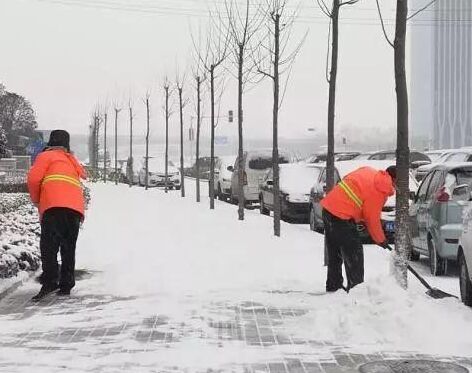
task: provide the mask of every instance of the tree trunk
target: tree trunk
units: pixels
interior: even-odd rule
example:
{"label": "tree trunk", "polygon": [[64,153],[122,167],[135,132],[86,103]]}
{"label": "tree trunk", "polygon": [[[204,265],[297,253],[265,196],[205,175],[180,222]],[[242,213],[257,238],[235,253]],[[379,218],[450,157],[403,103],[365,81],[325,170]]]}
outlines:
{"label": "tree trunk", "polygon": [[405,64],[406,32],[408,9],[408,0],[397,0],[396,29],[394,47],[395,75],[397,103],[397,161],[396,159],[397,173],[396,216],[395,223],[395,251],[393,257],[393,267],[395,277],[402,287],[407,288],[407,269],[410,247],[409,232],[408,228],[409,220],[409,143],[408,102],[408,97]]}
{"label": "tree trunk", "polygon": [[209,187],[210,205],[210,209],[214,209],[214,201],[215,197],[214,188],[214,180],[215,174],[214,176],[215,164],[215,99],[214,80],[214,76],[215,66],[211,64],[210,71],[210,77],[211,99],[211,142],[210,165]]}
{"label": "tree trunk", "polygon": [[200,147],[200,139],[201,117],[201,81],[200,77],[197,77],[197,123],[196,146],[196,161],[195,166],[196,164],[196,201],[200,203],[200,153],[199,155]]}
{"label": "tree trunk", "polygon": [[129,143],[130,149],[128,165],[128,175],[129,187],[132,187],[133,183],[133,177],[134,173],[133,166],[133,116],[132,109],[130,106],[129,110],[130,120],[130,145]]}
{"label": "tree trunk", "polygon": [[243,78],[244,56],[244,45],[240,43],[238,53],[238,192],[238,216],[239,220],[244,220],[245,197],[244,196],[244,179],[245,171],[244,173],[243,134]]}
{"label": "tree trunk", "polygon": [[340,0],[333,0],[332,19],[332,45],[331,66],[329,84],[328,120],[328,126],[327,131],[328,135],[327,142],[328,147],[327,150],[327,164],[326,162],[327,171],[326,186],[328,192],[334,187],[334,153],[335,149],[334,132],[335,112],[336,92],[336,85],[338,65],[338,50],[339,28],[339,9]]}
{"label": "tree trunk", "polygon": [[118,111],[119,110],[115,109],[115,167],[114,171],[115,179],[115,185],[118,185],[118,159],[117,161],[118,153],[117,148],[118,144],[117,139],[117,131],[118,115]]}
{"label": "tree trunk", "polygon": [[165,193],[168,193],[168,158],[169,132],[169,108],[168,104],[169,98],[169,89],[167,86],[165,89],[165,114],[166,120],[165,127],[166,125],[165,144]]}
{"label": "tree trunk", "polygon": [[180,159],[181,193],[181,197],[185,197],[184,171],[184,149],[183,138],[184,134],[183,129],[184,131],[183,114],[183,98],[182,100],[183,89],[179,87],[179,95],[180,117]]}
{"label": "tree trunk", "polygon": [[[327,150],[326,173],[326,189],[328,193],[334,186],[334,177],[335,173],[334,156],[335,149],[334,132],[335,113],[336,93],[336,85],[338,65],[339,24],[339,20],[340,0],[333,0],[332,17],[331,21],[332,23],[332,42],[331,65],[329,83],[328,119],[327,138],[327,143],[328,147]],[[328,254],[326,242],[325,241],[324,250],[324,265],[328,266]]]}
{"label": "tree trunk", "polygon": [[107,181],[107,113],[105,113],[104,118],[104,174],[103,179],[104,177],[104,183],[108,182]]}
{"label": "tree trunk", "polygon": [[149,102],[149,98],[146,98],[146,114],[147,118],[146,139],[146,146],[145,167],[145,190],[149,189],[148,188],[149,170],[149,143],[150,123],[150,119],[149,121],[150,115]]}
{"label": "tree trunk", "polygon": [[275,17],[274,44],[274,74],[273,78],[274,82],[273,113],[273,154],[272,158],[273,164],[273,185],[274,217],[274,235],[280,238],[281,230],[281,226],[280,222],[281,218],[281,203],[280,194],[279,171],[278,131],[279,96],[279,70],[280,48],[280,14],[276,14]]}

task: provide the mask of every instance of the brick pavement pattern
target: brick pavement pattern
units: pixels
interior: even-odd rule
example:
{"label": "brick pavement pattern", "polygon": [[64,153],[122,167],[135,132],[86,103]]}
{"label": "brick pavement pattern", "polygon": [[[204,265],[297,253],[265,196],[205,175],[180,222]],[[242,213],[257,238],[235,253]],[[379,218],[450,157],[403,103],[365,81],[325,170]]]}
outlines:
{"label": "brick pavement pattern", "polygon": [[[0,301],[0,326],[6,319],[13,328],[0,330],[0,372],[131,372],[226,372],[315,373],[355,373],[361,364],[372,361],[396,358],[415,359],[432,359],[457,363],[472,369],[472,358],[445,356],[429,356],[420,354],[385,351],[367,355],[351,353],[347,346],[335,346],[323,341],[299,338],[287,329],[286,322],[306,314],[306,309],[274,308],[250,301],[237,304],[216,303],[207,305],[213,317],[202,316],[195,312],[189,314],[188,320],[173,321],[172,316],[156,312],[143,318],[116,319],[113,314],[114,310],[132,309],[137,300],[131,297],[115,297],[103,295],[85,295],[78,291],[70,298],[62,299],[52,295],[38,304],[28,301],[37,289],[37,285],[32,281]],[[170,353],[190,336],[205,346],[209,346],[214,354],[225,354],[226,349],[235,343],[262,354],[252,363],[235,361],[231,364],[210,362],[208,366],[193,369],[188,366],[168,365],[158,358]],[[45,321],[29,328],[25,330],[25,323],[34,318]],[[264,351],[270,352],[265,359]],[[193,352],[199,354],[198,347]]]}

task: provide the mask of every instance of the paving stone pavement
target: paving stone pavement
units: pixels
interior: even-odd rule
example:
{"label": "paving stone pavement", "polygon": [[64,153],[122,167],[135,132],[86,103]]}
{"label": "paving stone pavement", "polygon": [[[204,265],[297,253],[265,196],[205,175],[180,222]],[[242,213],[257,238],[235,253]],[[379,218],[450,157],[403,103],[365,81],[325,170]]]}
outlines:
{"label": "paving stone pavement", "polygon": [[[284,326],[287,321],[304,315],[308,310],[287,308],[274,308],[251,301],[242,302],[238,304],[216,303],[208,306],[215,318],[196,314],[191,315],[188,321],[175,323],[170,315],[156,313],[140,319],[115,320],[111,324],[100,318],[100,312],[108,313],[112,317],[113,310],[131,308],[135,301],[132,297],[117,297],[102,295],[81,295],[77,292],[69,299],[61,299],[54,295],[38,304],[29,303],[34,287],[31,283],[26,289],[20,289],[0,301],[0,326],[6,321],[14,328],[0,329],[0,372],[80,372],[119,372],[123,371],[156,372],[224,372],[229,371],[244,372],[297,373],[355,373],[361,364],[372,361],[397,358],[414,359],[430,359],[458,363],[472,370],[472,357],[436,356],[388,351],[371,354],[355,354],[346,346],[336,346],[324,341],[303,339],[289,334]],[[218,353],[224,353],[229,343],[239,343],[248,348],[255,348],[259,351],[280,349],[279,357],[253,363],[234,363],[229,366],[209,366],[204,369],[161,365],[145,358],[168,352],[190,336],[207,343]],[[45,327],[39,323],[25,331],[23,324],[34,318],[43,319],[45,324],[57,319],[53,326]],[[73,365],[73,357],[77,357],[77,363]],[[75,321],[62,323],[69,319]]]}

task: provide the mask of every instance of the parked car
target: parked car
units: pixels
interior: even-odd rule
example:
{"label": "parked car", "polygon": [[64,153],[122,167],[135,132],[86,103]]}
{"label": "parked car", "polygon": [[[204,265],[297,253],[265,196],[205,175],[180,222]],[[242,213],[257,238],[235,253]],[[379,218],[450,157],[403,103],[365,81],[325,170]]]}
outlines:
{"label": "parked car", "polygon": [[222,156],[217,159],[215,163],[215,176],[214,185],[215,195],[218,199],[222,200],[226,200],[230,197],[232,172],[228,169],[234,166],[236,156]]}
{"label": "parked car", "polygon": [[[200,178],[203,179],[209,179],[210,169],[211,157],[200,157],[199,160],[199,170]],[[184,172],[185,176],[187,176],[195,178],[197,177],[197,166],[196,161],[191,167],[185,168]],[[215,157],[215,162],[217,162],[218,158],[219,157]]]}
{"label": "parked car", "polygon": [[[148,163],[148,186],[153,187],[157,186],[161,186],[161,187],[166,185],[165,170],[165,161],[161,158],[149,158]],[[167,185],[170,189],[176,188],[174,189],[180,190],[180,172],[178,168],[170,161],[168,162]],[[138,178],[138,182],[140,186],[144,186],[146,181],[145,178],[146,175],[145,160],[143,159]]]}
{"label": "parked car", "polygon": [[137,163],[134,157],[132,167],[131,169],[131,163],[128,158],[126,161],[122,162],[120,170],[123,180],[124,183],[129,183],[129,178],[132,177],[132,184],[138,184],[139,180],[139,175],[140,167]]}
{"label": "parked car", "polygon": [[[396,150],[384,150],[386,151],[369,152],[361,154],[352,160],[371,160],[394,161],[396,158]],[[426,154],[413,150],[410,153],[410,168],[414,169],[420,166],[431,163],[431,160]]]}
{"label": "parked car", "polygon": [[[472,307],[472,205],[470,202],[463,214],[464,218],[463,223],[463,230],[460,241],[458,251],[459,277],[461,300],[466,305]],[[470,188],[464,193],[468,194],[470,200]]]}
{"label": "parked car", "polygon": [[[326,193],[326,168],[324,164],[319,178],[312,187],[310,193],[310,226],[311,230],[321,232],[324,230],[322,215],[322,209],[320,202],[324,197]],[[361,167],[368,166],[380,170],[384,170],[395,163],[391,161],[353,160],[351,161],[345,161],[336,163],[335,178],[335,183],[337,183],[349,173]],[[395,196],[391,196],[387,201],[382,211],[381,220],[384,231],[389,242],[394,242],[395,227],[394,223],[395,217]],[[360,223],[358,228],[362,241],[366,243],[371,242],[370,236],[364,224]],[[418,189],[418,184],[410,171],[409,184],[410,190],[414,192]]]}
{"label": "parked car", "polygon": [[[244,194],[244,198],[247,203],[259,202],[259,187],[267,172],[273,165],[271,152],[251,151],[247,151],[243,153]],[[234,166],[228,169],[232,172],[231,183],[230,197],[233,202],[238,202],[239,158],[236,158]],[[291,157],[287,154],[280,153],[279,158],[279,164],[283,164],[290,163]]]}
{"label": "parked car", "polygon": [[437,150],[429,150],[424,152],[431,160],[432,163],[437,162],[441,158],[454,151],[456,150],[454,149],[441,149]]}
{"label": "parked car", "polygon": [[447,265],[449,260],[457,261],[459,241],[463,230],[462,219],[463,209],[468,203],[470,195],[465,193],[465,189],[472,187],[472,164],[463,163],[457,164],[445,163],[434,167],[422,182],[410,207],[410,231],[412,239],[412,260],[418,260],[421,254],[430,258],[430,270],[433,275],[438,276],[447,273]]}
{"label": "parked car", "polygon": [[453,163],[472,162],[472,150],[462,149],[458,149],[454,150],[451,150],[445,153],[434,161],[434,162],[428,165],[424,165],[417,168],[415,176],[418,181],[420,181],[434,168],[439,164],[448,163]]}
{"label": "parked car", "polygon": [[[280,165],[279,186],[279,195],[281,206],[281,215],[283,219],[290,219],[299,220],[304,222],[308,222],[310,188],[314,180],[318,179],[321,168],[316,166],[291,163],[293,164],[284,164]],[[271,168],[267,173],[263,181],[260,186],[259,203],[260,201],[260,213],[267,216],[274,208],[273,177],[273,171]]]}
{"label": "parked car", "polygon": [[[327,159],[327,153],[325,152],[321,152],[323,153],[318,153],[310,156],[303,161],[308,164],[325,163]],[[353,151],[351,152],[348,151],[344,152],[339,152],[335,153],[335,161],[340,161],[351,160],[360,155],[362,153]]]}

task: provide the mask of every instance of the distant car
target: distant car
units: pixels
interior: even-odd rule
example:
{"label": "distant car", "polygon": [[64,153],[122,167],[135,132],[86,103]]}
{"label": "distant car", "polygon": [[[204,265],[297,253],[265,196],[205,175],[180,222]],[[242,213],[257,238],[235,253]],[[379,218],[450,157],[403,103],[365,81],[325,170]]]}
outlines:
{"label": "distant car", "polygon": [[[326,168],[323,164],[321,174],[319,178],[312,187],[310,193],[310,226],[311,230],[321,232],[324,230],[322,215],[322,208],[320,204],[321,200],[325,197],[326,191]],[[391,161],[383,161],[353,160],[336,163],[335,180],[335,185],[349,173],[361,167],[369,166],[379,170],[384,170],[395,163]],[[382,211],[381,221],[384,231],[389,242],[393,242],[395,233],[395,196],[391,196],[387,201]],[[367,243],[372,241],[364,224],[360,223],[358,228],[362,241]],[[409,182],[410,191],[416,192],[418,185],[410,171]]]}
{"label": "distant car", "polygon": [[133,160],[133,164],[132,165],[128,158],[126,161],[122,162],[122,164],[120,170],[123,180],[124,183],[129,183],[130,178],[132,178],[132,184],[138,184],[139,180],[139,168],[140,168],[135,160]]}
{"label": "distant car", "polygon": [[[464,212],[463,229],[459,245],[458,252],[459,275],[459,279],[461,298],[462,302],[466,305],[472,307],[472,205],[470,202]],[[464,192],[468,194],[470,200],[470,189]]]}
{"label": "distant car", "polygon": [[[390,161],[394,161],[396,158],[396,150],[386,150],[384,151],[370,152],[361,154],[352,160],[373,160]],[[410,153],[410,168],[414,169],[425,164],[431,163],[431,159],[425,154],[417,151],[412,150]]]}
{"label": "distant car", "polygon": [[467,192],[472,185],[472,164],[463,163],[459,164],[445,164],[437,165],[423,180],[410,207],[410,232],[412,240],[412,260],[418,260],[421,254],[430,258],[430,270],[433,275],[438,276],[447,273],[447,265],[450,260],[455,261],[458,257],[459,240],[463,229],[463,209],[468,203],[470,196]]}
{"label": "distant car", "polygon": [[[203,179],[209,179],[210,170],[211,158],[212,157],[199,157],[199,170],[200,178]],[[184,171],[185,175],[191,177],[196,178],[197,176],[197,166],[196,162],[190,167],[185,169]],[[215,157],[215,163],[217,162],[218,158],[219,157]]]}
{"label": "distant car", "polygon": [[[248,151],[243,153],[243,183],[244,185],[243,190],[246,203],[250,203],[259,202],[259,187],[267,172],[273,165],[271,152],[255,151]],[[239,158],[236,158],[234,166],[227,169],[232,172],[231,183],[230,197],[233,202],[237,202],[239,197],[238,195],[239,167]],[[281,153],[279,156],[279,164],[283,164],[290,163],[291,157],[287,154]]]}
{"label": "distant car", "polygon": [[439,159],[452,152],[456,150],[453,149],[441,149],[437,150],[433,150],[425,151],[424,154],[425,154],[430,158],[432,163],[437,162]]}
{"label": "distant car", "polygon": [[472,162],[472,150],[462,149],[457,149],[455,150],[451,150],[443,154],[432,163],[427,165],[420,166],[416,171],[415,178],[420,181],[434,168],[439,164],[448,163],[453,163]]}
{"label": "distant car", "polygon": [[[317,153],[306,158],[304,162],[309,164],[324,163],[326,162],[327,158],[327,153]],[[360,155],[362,153],[358,152],[351,152],[345,151],[347,152],[341,152],[335,153],[335,161],[340,161],[351,160]]]}
{"label": "distant car", "polygon": [[[148,163],[148,186],[153,187],[161,186],[159,187],[166,186],[165,169],[165,161],[160,158],[149,158]],[[168,173],[167,184],[168,188],[180,190],[181,187],[180,182],[180,172],[178,168],[170,161],[168,163]],[[145,186],[146,180],[146,167],[145,160],[143,159],[140,171],[139,170],[138,182],[140,186]]]}
{"label": "distant car", "polygon": [[[298,164],[293,163],[291,164],[281,164],[279,168],[280,172],[279,179],[279,184],[280,188],[279,195],[281,206],[281,216],[285,219],[291,219],[308,222],[310,188],[314,180],[318,178],[320,173],[320,168],[312,165]],[[259,197],[260,207],[260,213],[267,216],[274,208],[273,177],[273,170],[270,169],[261,184]]]}
{"label": "distant car", "polygon": [[218,199],[222,200],[226,200],[230,197],[232,172],[228,168],[232,168],[235,162],[236,156],[221,156],[216,160],[215,165],[215,176],[214,187],[215,195]]}

